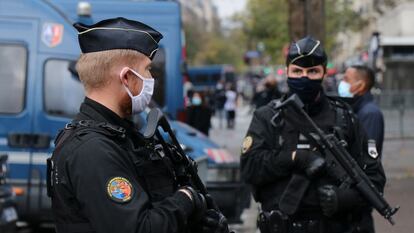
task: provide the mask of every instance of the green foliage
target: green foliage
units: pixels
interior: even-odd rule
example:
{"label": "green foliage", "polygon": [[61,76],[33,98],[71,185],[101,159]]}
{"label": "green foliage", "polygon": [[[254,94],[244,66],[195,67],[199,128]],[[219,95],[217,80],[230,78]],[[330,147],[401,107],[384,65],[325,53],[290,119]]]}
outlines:
{"label": "green foliage", "polygon": [[325,18],[326,36],[325,47],[328,52],[332,57],[334,49],[336,42],[336,37],[340,32],[353,31],[360,31],[364,26],[367,22],[367,19],[364,19],[363,16],[356,12],[351,9],[351,5],[349,0],[325,0],[325,4],[326,20]]}
{"label": "green foliage", "polygon": [[241,30],[236,28],[232,30],[226,35],[219,31],[220,30],[209,32],[200,26],[198,26],[194,23],[185,23],[184,28],[186,36],[187,52],[189,65],[198,65],[221,64],[230,64],[234,66],[239,70],[243,68],[244,65],[242,60],[244,52],[245,44],[244,39],[245,37]]}
{"label": "green foliage", "polygon": [[246,14],[242,18],[244,32],[246,33],[249,49],[256,49],[257,44],[260,42],[264,43],[265,47],[265,55],[269,55],[274,62],[282,62],[284,59],[282,55],[282,49],[285,44],[289,42],[288,29],[288,5],[286,0],[249,0],[247,6]]}
{"label": "green foliage", "polygon": [[[186,37],[189,65],[220,64],[225,63],[235,65],[239,70],[244,67],[242,59],[245,52],[249,50],[256,50],[259,43],[264,43],[264,57],[270,57],[272,63],[284,63],[283,48],[290,42],[289,33],[288,16],[289,12],[288,3],[289,0],[248,0],[246,10],[234,16],[233,20],[240,23],[241,27],[232,29],[223,33],[220,29],[212,32],[207,32],[203,26],[196,22],[186,22],[184,26]],[[335,47],[337,34],[341,32],[362,30],[368,19],[351,9],[352,0],[325,0],[325,14],[326,18],[320,20],[325,20],[326,33],[325,46],[326,49],[331,56]]]}

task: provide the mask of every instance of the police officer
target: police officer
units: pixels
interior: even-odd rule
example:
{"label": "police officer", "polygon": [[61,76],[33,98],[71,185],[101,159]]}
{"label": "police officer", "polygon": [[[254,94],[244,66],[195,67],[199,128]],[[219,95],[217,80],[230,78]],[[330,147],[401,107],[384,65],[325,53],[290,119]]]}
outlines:
{"label": "police officer", "polygon": [[303,130],[308,128],[302,117],[293,111],[276,109],[275,106],[292,94],[297,94],[305,105],[304,109],[317,125],[328,134],[334,134],[346,143],[346,148],[364,170],[379,191],[382,192],[385,182],[385,177],[381,163],[368,155],[366,137],[359,129],[358,123],[354,118],[351,110],[344,104],[326,96],[323,91],[321,84],[326,72],[327,57],[319,41],[310,37],[306,37],[290,45],[286,61],[288,78],[289,93],[280,100],[276,100],[256,110],[246,136],[243,142],[241,160],[241,170],[243,179],[252,185],[255,200],[261,203],[262,211],[259,216],[258,223],[262,233],[282,233],[286,232],[311,233],[374,232],[369,206],[367,202],[354,187],[339,188],[340,182],[328,174],[324,155],[312,141],[308,140]]}
{"label": "police officer", "polygon": [[51,160],[48,161],[50,175],[48,184],[58,233],[83,232],[111,233],[118,232],[126,233],[139,232],[169,233],[174,232],[222,232],[228,228],[223,214],[210,208],[206,210],[205,197],[189,187],[177,187],[171,161],[157,153],[151,146],[137,131],[128,119],[131,115],[144,111],[153,94],[154,82],[150,72],[151,62],[158,48],[158,43],[162,37],[159,32],[142,23],[122,18],[106,19],[90,26],[79,23],[73,24],[79,32],[78,37],[82,52],[76,68],[85,89],[86,97],[75,120],[66,126],[56,139],[56,147]]}
{"label": "police officer", "polygon": [[374,101],[373,95],[370,92],[375,83],[375,75],[373,70],[366,66],[362,65],[353,65],[347,69],[343,79],[338,86],[338,94],[342,97],[352,97],[350,100],[354,111],[357,115],[360,122],[367,134],[367,138],[371,140],[369,147],[370,147],[370,155],[375,157],[380,156],[381,158],[384,136],[384,117],[379,107]]}

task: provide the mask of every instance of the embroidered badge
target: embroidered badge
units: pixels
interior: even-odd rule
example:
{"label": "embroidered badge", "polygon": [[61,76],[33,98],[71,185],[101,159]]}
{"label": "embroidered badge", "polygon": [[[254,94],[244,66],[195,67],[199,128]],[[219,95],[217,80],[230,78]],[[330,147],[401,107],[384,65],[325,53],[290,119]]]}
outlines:
{"label": "embroidered badge", "polygon": [[126,178],[120,177],[115,177],[110,180],[107,185],[107,192],[110,198],[115,201],[120,203],[124,203],[129,201],[131,198],[133,193],[133,189],[131,184]]}
{"label": "embroidered badge", "polygon": [[376,144],[375,140],[371,140],[373,139],[369,140],[368,141],[368,153],[372,158],[376,159],[378,157],[378,153],[376,148]]}
{"label": "embroidered badge", "polygon": [[64,29],[63,25],[54,23],[44,23],[42,32],[42,36],[41,36],[43,43],[49,47],[54,47],[60,44],[62,40],[63,36]]}
{"label": "embroidered badge", "polygon": [[253,138],[251,136],[247,136],[243,141],[242,148],[242,152],[243,154],[249,150],[252,145],[253,141]]}

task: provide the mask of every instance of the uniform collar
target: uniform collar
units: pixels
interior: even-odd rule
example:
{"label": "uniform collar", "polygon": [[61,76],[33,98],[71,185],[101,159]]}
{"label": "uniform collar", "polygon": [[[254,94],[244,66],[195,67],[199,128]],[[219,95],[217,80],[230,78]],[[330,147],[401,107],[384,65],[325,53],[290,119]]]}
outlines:
{"label": "uniform collar", "polygon": [[85,119],[94,120],[100,122],[107,122],[111,124],[120,126],[126,129],[133,127],[133,126],[132,122],[122,118],[119,116],[114,112],[105,106],[87,97],[85,97],[84,101],[81,105],[80,109],[80,113],[77,115],[75,119],[80,120],[87,120]]}
{"label": "uniform collar", "polygon": [[365,95],[355,97],[355,100],[352,105],[354,111],[357,112],[361,109],[364,108],[362,107],[368,103],[373,101],[373,95],[369,92],[368,92],[364,94]]}

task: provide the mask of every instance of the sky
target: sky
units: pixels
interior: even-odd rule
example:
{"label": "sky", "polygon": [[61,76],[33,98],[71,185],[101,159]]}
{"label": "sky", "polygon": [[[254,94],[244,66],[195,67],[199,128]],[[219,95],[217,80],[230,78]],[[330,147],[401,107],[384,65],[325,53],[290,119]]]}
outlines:
{"label": "sky", "polygon": [[219,17],[222,19],[227,19],[235,13],[244,9],[246,5],[247,1],[248,0],[213,0],[214,4],[217,6]]}

